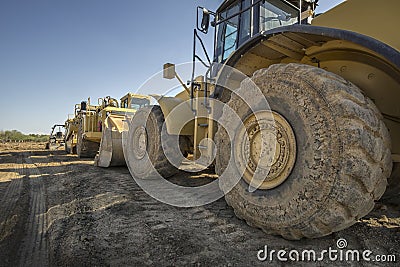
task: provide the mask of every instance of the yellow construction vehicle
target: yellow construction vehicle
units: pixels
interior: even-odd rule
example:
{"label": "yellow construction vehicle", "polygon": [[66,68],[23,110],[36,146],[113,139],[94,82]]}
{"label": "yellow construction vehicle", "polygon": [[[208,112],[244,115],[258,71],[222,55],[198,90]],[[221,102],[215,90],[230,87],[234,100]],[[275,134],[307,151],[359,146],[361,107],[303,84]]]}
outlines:
{"label": "yellow construction vehicle", "polygon": [[129,93],[121,98],[120,104],[117,99],[107,96],[103,98],[99,98],[97,105],[92,105],[89,97],[88,101],[83,101],[80,105],[76,117],[78,121],[77,142],[77,151],[78,157],[84,157],[95,158],[95,165],[102,167],[125,165],[125,161],[123,155],[121,140],[121,135],[123,128],[123,121],[126,116],[133,115],[136,109],[149,105],[150,101],[149,97],[145,96]]}
{"label": "yellow construction vehicle", "polygon": [[65,143],[64,141],[65,147],[65,151],[69,154],[76,154],[77,152],[76,143],[77,145],[77,137],[79,125],[79,121],[78,114],[80,111],[80,104],[76,104],[74,108],[74,114],[68,115],[68,117],[66,121],[65,122]]}
{"label": "yellow construction vehicle", "polygon": [[[107,106],[99,109],[99,124],[100,122],[101,139],[98,153],[95,158],[95,165],[101,167],[118,166],[122,166],[126,165],[122,146],[122,133],[124,129],[124,121],[127,117],[131,116],[139,109],[149,105],[150,103],[150,97],[131,93],[129,93],[122,97],[119,107],[114,107]],[[102,101],[103,107],[107,98]]]}
{"label": "yellow construction vehicle", "polygon": [[65,126],[60,124],[55,124],[52,128],[51,132],[49,136],[49,140],[46,144],[45,148],[53,150],[58,148],[64,145],[65,138],[64,140],[65,132]]}
{"label": "yellow construction vehicle", "polygon": [[[76,137],[77,141],[76,146],[76,150],[78,157],[83,158],[94,158],[98,150],[100,139],[101,141],[101,131],[99,127],[99,121],[102,121],[99,118],[99,109],[102,108],[100,105],[92,105],[90,102],[90,98],[87,99],[89,100],[80,102],[79,108],[75,117],[77,122],[77,130]],[[111,105],[117,105],[118,103],[116,101],[111,103]]]}
{"label": "yellow construction vehicle", "polygon": [[[379,1],[371,0],[349,0],[323,14],[315,16],[314,12],[318,0],[225,0],[215,13],[198,6],[197,26],[194,32],[193,64],[202,57],[197,54],[196,45],[200,39],[202,49],[201,33],[207,34],[210,24],[215,28],[214,57],[200,60],[208,69],[204,76],[192,77],[190,86],[174,97],[159,97],[157,106],[147,107],[136,112],[129,127],[127,147],[127,165],[135,178],[148,178],[150,165],[164,177],[173,176],[177,168],[164,156],[177,148],[160,145],[160,136],[180,136],[192,141],[191,148],[195,159],[202,155],[213,155],[212,146],[208,146],[210,138],[215,142],[215,171],[220,175],[226,170],[232,156],[237,167],[244,166],[240,181],[225,196],[227,203],[233,207],[237,216],[268,233],[281,235],[287,239],[314,238],[347,228],[372,210],[375,202],[384,194],[388,178],[390,185],[388,199],[399,193],[400,131],[400,36],[396,27],[400,2],[396,0]],[[212,105],[207,105],[211,99],[217,99],[234,111],[243,123],[245,131],[238,127],[231,141],[224,128],[214,122],[215,117],[229,122],[225,107],[222,114],[218,115]],[[257,105],[258,98],[254,97],[248,103],[226,89],[231,87],[236,92],[245,92],[250,82],[256,84],[270,106]],[[265,173],[255,191],[249,189],[257,168]],[[174,117],[167,115],[187,99],[191,103],[180,109],[188,111]],[[165,64],[164,77],[169,79],[177,77],[173,64]],[[264,165],[261,156],[267,154],[265,149],[275,150],[272,162]],[[229,68],[234,68],[246,76],[233,75]],[[218,80],[229,78],[229,83],[222,87]],[[257,107],[254,111],[248,108],[250,104]],[[160,125],[166,123],[166,131]],[[263,136],[274,137],[267,140]]]}

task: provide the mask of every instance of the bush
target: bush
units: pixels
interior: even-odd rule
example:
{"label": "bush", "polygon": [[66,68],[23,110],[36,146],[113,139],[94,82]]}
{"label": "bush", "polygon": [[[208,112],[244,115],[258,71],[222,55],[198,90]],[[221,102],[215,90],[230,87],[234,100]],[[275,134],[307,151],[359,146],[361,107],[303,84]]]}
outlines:
{"label": "bush", "polygon": [[16,141],[22,141],[41,142],[47,142],[49,138],[49,135],[33,134],[26,135],[16,130],[7,130],[5,131],[0,131],[0,140],[5,140],[5,141],[9,140]]}

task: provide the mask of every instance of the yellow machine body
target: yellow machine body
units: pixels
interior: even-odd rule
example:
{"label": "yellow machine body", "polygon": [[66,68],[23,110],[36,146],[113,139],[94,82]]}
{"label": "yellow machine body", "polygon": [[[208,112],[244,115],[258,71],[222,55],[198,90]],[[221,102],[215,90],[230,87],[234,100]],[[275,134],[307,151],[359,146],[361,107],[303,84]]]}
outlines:
{"label": "yellow machine body", "polygon": [[[384,121],[390,132],[392,143],[393,161],[400,161],[400,62],[393,59],[392,55],[398,55],[400,48],[400,36],[396,27],[399,23],[397,12],[400,8],[400,1],[394,0],[388,0],[383,3],[371,0],[349,0],[313,19],[310,25],[297,25],[279,28],[261,34],[259,38],[251,43],[242,45],[224,63],[233,67],[250,76],[257,70],[279,63],[298,63],[310,65],[321,68],[339,75],[357,85],[376,105],[384,117]],[[232,88],[238,87],[241,81],[232,79]]]}
{"label": "yellow machine body", "polygon": [[97,131],[87,132],[86,137],[90,140],[94,140],[99,143],[99,149],[95,159],[95,165],[101,167],[117,166],[126,165],[122,147],[122,133],[124,129],[124,125],[123,121],[127,119],[127,117],[133,116],[137,109],[146,106],[150,104],[150,97],[137,94],[129,93],[121,98],[120,104],[109,106],[104,105],[105,101],[98,101],[102,104],[97,110]]}

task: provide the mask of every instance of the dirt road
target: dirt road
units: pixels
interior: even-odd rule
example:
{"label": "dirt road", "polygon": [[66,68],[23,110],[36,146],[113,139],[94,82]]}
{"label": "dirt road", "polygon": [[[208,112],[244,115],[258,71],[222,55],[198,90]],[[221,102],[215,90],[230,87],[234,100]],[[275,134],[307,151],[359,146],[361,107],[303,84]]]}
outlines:
{"label": "dirt road", "polygon": [[[337,250],[337,239],[344,238],[347,242],[347,249],[363,251],[371,249],[373,255],[395,255],[397,263],[387,262],[379,265],[397,266],[400,259],[400,214],[399,207],[377,203],[375,210],[369,215],[350,228],[327,237],[312,240],[290,241],[274,236],[266,235],[261,231],[251,227],[235,217],[233,211],[222,199],[209,205],[197,208],[176,208],[159,202],[150,197],[138,187],[126,168],[119,167],[105,169],[94,167],[92,160],[82,160],[61,151],[47,151],[32,145],[13,147],[6,145],[0,145],[0,266],[39,266],[106,265],[119,266],[123,265],[138,266],[264,266],[268,265],[279,266],[288,264],[278,260],[275,253],[272,263],[268,258],[261,262],[257,257],[258,251],[267,247],[268,253],[272,250],[298,251],[313,250],[318,253],[331,247]],[[331,261],[327,256],[321,261],[312,264],[319,265],[332,264],[338,266],[374,266],[379,264],[375,261]],[[193,186],[200,181],[206,182],[215,177],[211,174],[204,174],[195,180],[183,172],[173,178]],[[297,266],[308,265],[309,262],[290,262]]]}

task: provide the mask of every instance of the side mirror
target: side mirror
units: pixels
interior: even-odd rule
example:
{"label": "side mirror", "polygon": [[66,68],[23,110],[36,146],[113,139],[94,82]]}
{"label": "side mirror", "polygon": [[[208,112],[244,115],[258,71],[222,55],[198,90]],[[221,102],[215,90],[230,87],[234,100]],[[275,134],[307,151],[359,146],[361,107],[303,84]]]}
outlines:
{"label": "side mirror", "polygon": [[204,8],[203,9],[203,14],[201,24],[201,30],[205,33],[209,32],[208,31],[208,30],[210,23],[210,14],[208,10]]}
{"label": "side mirror", "polygon": [[163,66],[163,78],[168,79],[174,79],[176,75],[175,69],[175,65],[172,63],[165,63]]}

